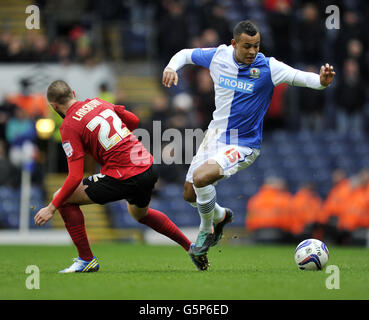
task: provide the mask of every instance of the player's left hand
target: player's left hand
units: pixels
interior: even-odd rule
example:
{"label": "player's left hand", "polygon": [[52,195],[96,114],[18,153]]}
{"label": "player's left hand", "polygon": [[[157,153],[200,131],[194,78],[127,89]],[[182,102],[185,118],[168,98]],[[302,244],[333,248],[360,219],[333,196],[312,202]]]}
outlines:
{"label": "player's left hand", "polygon": [[327,63],[321,67],[320,72],[320,81],[321,85],[325,86],[329,86],[333,80],[334,77],[336,73],[335,72],[333,66],[331,66]]}
{"label": "player's left hand", "polygon": [[55,211],[52,207],[48,206],[49,207],[45,207],[39,210],[37,214],[36,215],[35,214],[34,221],[37,226],[41,226],[45,225],[47,221],[48,221],[52,218]]}

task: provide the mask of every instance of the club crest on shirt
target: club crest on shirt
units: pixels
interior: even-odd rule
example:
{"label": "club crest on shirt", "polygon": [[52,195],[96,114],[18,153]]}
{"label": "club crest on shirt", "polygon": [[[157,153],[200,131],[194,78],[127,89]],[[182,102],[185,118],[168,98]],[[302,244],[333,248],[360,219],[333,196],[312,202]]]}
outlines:
{"label": "club crest on shirt", "polygon": [[250,77],[253,78],[259,78],[260,74],[260,69],[258,68],[251,68],[250,71]]}
{"label": "club crest on shirt", "polygon": [[73,154],[73,149],[69,141],[62,143],[62,146],[65,152],[65,153],[68,158],[72,156]]}

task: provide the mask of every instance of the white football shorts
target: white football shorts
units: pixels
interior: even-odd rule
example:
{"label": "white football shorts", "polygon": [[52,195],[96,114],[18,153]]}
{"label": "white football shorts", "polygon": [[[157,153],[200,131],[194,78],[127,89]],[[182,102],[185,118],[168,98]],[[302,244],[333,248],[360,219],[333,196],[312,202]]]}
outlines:
{"label": "white football shorts", "polygon": [[204,163],[213,161],[219,164],[223,170],[224,178],[228,178],[239,171],[245,169],[253,163],[260,154],[260,149],[252,148],[246,146],[242,146],[222,143],[218,139],[219,136],[211,133],[210,129],[205,136],[196,154],[193,158],[186,176],[186,181],[193,183],[193,177],[194,171]]}

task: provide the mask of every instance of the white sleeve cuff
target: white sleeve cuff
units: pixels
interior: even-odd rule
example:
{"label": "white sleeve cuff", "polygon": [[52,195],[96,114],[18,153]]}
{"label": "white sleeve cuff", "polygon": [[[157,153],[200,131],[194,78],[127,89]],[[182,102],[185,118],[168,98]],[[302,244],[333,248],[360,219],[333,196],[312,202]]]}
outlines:
{"label": "white sleeve cuff", "polygon": [[326,88],[327,87],[321,85],[320,80],[320,75],[310,72],[306,72],[299,70],[297,70],[297,72],[291,85],[303,87],[308,87],[314,89],[321,90]]}
{"label": "white sleeve cuff", "polygon": [[183,67],[184,65],[189,64],[194,64],[191,58],[193,50],[195,49],[182,49],[182,50],[178,52],[172,57],[167,66],[168,67],[176,71]]}

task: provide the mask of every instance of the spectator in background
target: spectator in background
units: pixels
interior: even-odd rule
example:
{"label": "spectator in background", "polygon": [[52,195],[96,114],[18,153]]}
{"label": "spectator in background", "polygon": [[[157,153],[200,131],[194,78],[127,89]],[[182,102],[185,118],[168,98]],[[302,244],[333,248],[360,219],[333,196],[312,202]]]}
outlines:
{"label": "spectator in background", "polygon": [[120,88],[120,89],[118,88],[115,94],[115,100],[117,105],[122,105],[126,106],[126,103],[125,98],[126,100],[125,90]]}
{"label": "spectator in background", "polygon": [[323,19],[321,19],[317,6],[311,2],[307,2],[302,8],[302,18],[298,23],[296,27],[296,37],[293,42],[296,49],[297,58],[299,63],[302,63],[314,65],[318,65],[324,56],[323,49],[325,33],[324,33],[326,29],[323,24]]}
{"label": "spectator in background", "polygon": [[13,116],[14,116],[14,111],[17,107],[15,105],[10,103],[6,97],[0,105],[0,140],[6,140],[6,126],[9,119]]}
{"label": "spectator in background", "polygon": [[320,215],[322,207],[322,200],[316,192],[315,187],[313,183],[304,183],[299,189],[293,197],[292,195],[290,211],[291,212],[290,227],[290,231],[294,236],[297,242],[301,241],[307,238],[321,238],[321,233],[319,236],[316,232],[321,228],[318,224],[321,225]]}
{"label": "spectator in background", "polygon": [[[170,109],[168,97],[163,93],[161,93],[154,98],[151,113],[151,121],[149,121],[152,126],[153,121],[160,121],[162,130],[166,130],[168,127],[167,120],[168,122],[168,114],[170,113]],[[152,137],[152,130],[150,130],[151,135]]]}
{"label": "spectator in background", "polygon": [[[181,147],[173,142],[170,149],[171,157],[175,159],[176,172],[176,177],[175,181],[178,183],[182,183],[185,177],[185,175],[188,169],[188,165],[186,163],[186,157],[190,156],[185,152],[190,152],[192,156],[196,152],[194,144],[192,150],[189,151],[188,147],[190,146],[186,145],[188,137],[186,135],[186,130],[194,127],[193,125],[195,121],[193,112],[190,111],[193,109],[193,100],[192,96],[188,94],[183,92],[173,97],[172,104],[172,111],[170,116],[168,120],[168,126],[169,130],[174,130],[173,135],[182,138]],[[167,147],[164,146],[163,153],[163,159],[165,156],[168,152]]]}
{"label": "spectator in background", "polygon": [[[343,15],[342,24],[337,37],[335,44],[335,56],[338,66],[343,66],[345,61],[348,57],[348,52],[347,50],[350,40],[354,39],[358,40],[362,44],[364,52],[367,52],[368,47],[368,43],[366,23],[362,22],[358,13],[354,11],[350,10],[344,10]],[[339,69],[340,73],[343,71]]]}
{"label": "spectator in background", "polygon": [[8,31],[2,31],[4,32],[0,33],[0,61],[7,61],[8,59],[8,48],[11,41],[12,36],[10,32]]}
{"label": "spectator in background", "polygon": [[[81,27],[80,35],[78,31],[77,30],[77,36],[76,34],[73,38],[73,30],[71,30],[70,37],[71,38],[75,48],[75,59],[77,63],[79,63],[87,65],[92,65],[96,62],[92,50],[91,40],[87,33]],[[77,29],[78,30],[78,26]]]}
{"label": "spectator in background", "polygon": [[211,28],[208,28],[203,31],[201,38],[201,43],[203,48],[208,48],[217,47],[219,44],[220,46],[220,41],[219,36],[216,30]]}
{"label": "spectator in background", "polygon": [[157,167],[159,175],[159,190],[161,185],[169,183],[173,183],[180,184],[182,183],[185,175],[186,169],[183,168],[184,166],[180,159],[178,159],[179,154],[176,155],[173,144],[165,142],[162,143],[161,156],[161,163],[158,164]]}
{"label": "spectator in background", "polygon": [[271,131],[277,129],[282,129],[286,127],[287,119],[287,113],[286,106],[289,104],[285,104],[286,98],[286,94],[288,91],[288,84],[282,83],[274,88],[272,97],[271,102],[264,119],[264,131]]}
{"label": "spectator in background", "polygon": [[[190,111],[193,107],[193,99],[188,93],[180,93],[174,96],[171,105],[167,96],[163,93],[154,98],[151,116],[151,128],[149,128],[151,139],[155,138],[152,129],[153,121],[160,121],[161,129],[161,136],[165,141],[159,141],[161,149],[162,162],[158,165],[159,177],[160,175],[159,183],[182,183],[188,166],[185,163],[186,142],[185,137],[185,129],[191,128],[194,120]],[[151,141],[152,149],[159,147],[158,141]],[[174,143],[173,137],[182,139],[181,144]],[[167,137],[169,136],[171,141],[167,142]],[[168,136],[163,136],[164,132]]]}
{"label": "spectator in background", "polygon": [[353,232],[359,229],[364,228],[369,228],[369,210],[368,197],[367,191],[369,180],[369,171],[366,169],[362,169],[360,173],[350,179],[350,192],[348,196],[344,202],[344,209],[343,214],[339,217],[338,222],[338,229],[341,235],[340,244],[351,244]]}
{"label": "spectator in background", "polygon": [[337,110],[337,114],[336,123],[338,132],[342,133],[346,133],[349,131],[363,131],[363,118],[362,116],[366,100],[365,83],[361,76],[358,63],[352,59],[347,59],[344,64],[344,71],[337,85],[335,94]]}
{"label": "spectator in background", "polygon": [[[309,130],[319,132],[324,129],[324,114],[325,100],[325,96],[324,92],[307,90],[306,88],[299,88],[298,93],[298,100],[300,108],[300,114],[301,124],[300,128],[303,130]],[[309,65],[306,69],[307,72],[318,72],[318,70],[315,66]]]}
{"label": "spectator in background", "polygon": [[342,209],[341,204],[343,200],[348,193],[350,189],[350,183],[346,173],[342,168],[338,168],[332,171],[332,186],[325,200],[323,205],[322,216],[322,223],[333,223],[335,227],[337,222],[332,222],[340,215]]}
{"label": "spectator in background", "polygon": [[160,67],[165,65],[175,53],[186,47],[189,37],[189,24],[185,13],[186,9],[183,1],[169,0],[161,2],[162,8],[165,13],[158,21],[158,43],[159,63],[160,63],[159,70],[164,68]]}
{"label": "spectator in background", "polygon": [[51,54],[50,56],[49,45],[46,36],[41,33],[29,32],[25,35],[27,36],[26,42],[27,46],[27,58],[31,62],[35,62],[39,63],[44,62],[50,62],[52,59]]}
{"label": "spectator in background", "polygon": [[195,83],[194,90],[194,105],[196,110],[198,127],[205,131],[209,124],[212,119],[212,114],[215,110],[214,91],[214,85],[209,73],[207,69],[203,68],[203,69],[198,70]]}
{"label": "spectator in background", "polygon": [[199,11],[198,19],[201,31],[203,31],[207,29],[211,29],[215,31],[217,35],[219,43],[228,43],[232,36],[230,22],[227,16],[227,10],[225,5],[220,2],[208,1],[204,1],[198,9]]}
{"label": "spectator in background", "polygon": [[99,87],[99,98],[110,103],[115,104],[116,100],[116,97],[114,93],[108,89],[108,87],[107,83],[101,83]]}
{"label": "spectator in background", "polygon": [[65,40],[60,38],[56,40],[55,40],[51,46],[51,55],[53,56],[55,61],[60,63],[64,65],[68,65],[72,62],[73,58],[71,44]]}
{"label": "spectator in background", "polygon": [[20,108],[16,108],[15,116],[9,119],[7,123],[6,130],[6,136],[7,142],[9,146],[9,157],[12,164],[18,168],[21,168],[25,161],[33,159],[37,147],[33,144],[36,137],[35,123],[29,118],[27,116],[24,110]]}
{"label": "spectator in background", "polygon": [[[200,68],[200,69],[190,65],[179,72],[184,72],[185,87],[188,87],[188,90],[191,91],[195,101],[194,101],[200,127],[203,128],[203,126],[208,124],[212,118],[212,113],[215,109],[214,97],[207,97],[206,95],[214,92],[214,85],[208,69]],[[217,32],[213,29],[205,29],[200,35],[191,39],[191,47],[206,48],[219,46],[219,37]],[[210,120],[208,117],[210,111]],[[208,120],[207,124],[204,123]],[[205,103],[211,103],[208,105]]]}
{"label": "spectator in background", "polygon": [[169,119],[169,128],[175,128],[179,130],[184,134],[184,130],[187,128],[192,128],[195,121],[192,110],[193,110],[193,97],[187,93],[183,92],[174,96],[172,100],[172,110],[173,112]]}
{"label": "spectator in background", "polygon": [[283,59],[283,63],[284,62],[288,64],[291,63],[291,32],[292,10],[292,0],[264,0],[264,7],[267,11],[267,20],[269,25],[272,32],[273,46],[273,56],[278,59]]}
{"label": "spectator in background", "polygon": [[21,87],[20,93],[12,96],[8,97],[9,102],[24,110],[26,116],[34,120],[41,117],[47,117],[49,110],[46,99],[43,94],[31,93],[31,83],[29,79],[22,79],[20,82],[20,89]]}
{"label": "spectator in background", "polygon": [[27,60],[26,51],[25,53],[24,45],[21,38],[18,36],[12,36],[8,44],[7,49],[6,58],[6,62],[23,62]]}
{"label": "spectator in background", "polygon": [[323,203],[321,215],[321,222],[325,225],[324,236],[328,241],[332,241],[336,243],[339,241],[339,236],[337,232],[337,225],[339,217],[344,214],[344,205],[345,201],[349,196],[351,188],[349,179],[343,169],[339,168],[332,171],[332,187]]}
{"label": "spectator in background", "polygon": [[347,46],[347,51],[346,58],[345,60],[349,59],[353,59],[354,60],[358,63],[360,71],[361,74],[366,83],[368,82],[369,78],[369,68],[368,63],[369,63],[368,59],[366,55],[366,51],[364,51],[364,46],[360,39],[353,38],[348,41]]}
{"label": "spectator in background", "polygon": [[[117,59],[121,58],[119,47],[120,47],[120,43],[117,43],[115,36],[119,31],[120,25],[116,23],[119,21],[126,22],[131,20],[131,14],[133,3],[128,1],[113,1],[99,0],[89,1],[89,4],[93,10],[93,15],[98,16],[101,22],[101,32],[102,50],[101,54],[108,60]],[[99,47],[95,49],[99,51]]]}
{"label": "spectator in background", "polygon": [[[184,173],[178,176],[185,177],[185,170],[188,169],[185,162],[186,150],[186,129],[192,128],[195,121],[193,112],[190,111],[193,109],[193,101],[192,96],[188,94],[183,92],[173,97],[172,104],[172,111],[168,120],[168,126],[169,130],[174,130],[173,135],[182,138],[181,146],[176,145],[174,148],[177,153],[172,155],[176,157],[176,166],[180,167],[180,171]],[[194,154],[196,150],[192,149],[192,154]]]}
{"label": "spectator in background", "polygon": [[16,169],[9,160],[7,154],[5,142],[2,140],[0,140],[0,173],[1,171],[0,180],[0,186],[4,186],[3,185],[15,187],[19,185],[20,183],[20,174],[19,170]]}
{"label": "spectator in background", "polygon": [[292,196],[286,187],[286,183],[283,178],[272,177],[268,177],[257,193],[249,199],[247,206],[247,213],[245,222],[247,231],[253,232],[256,241],[283,241],[286,237],[286,232],[289,232],[290,216],[290,202]]}

